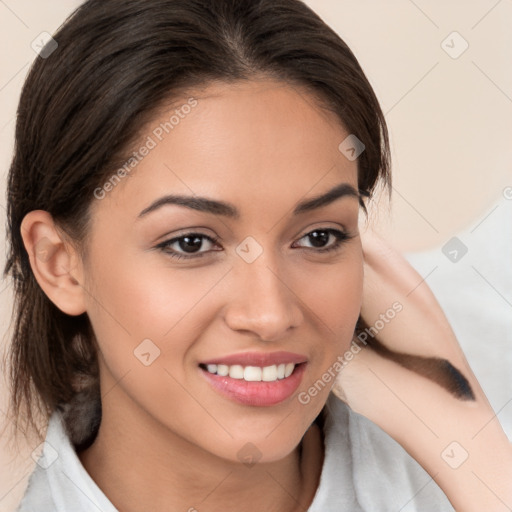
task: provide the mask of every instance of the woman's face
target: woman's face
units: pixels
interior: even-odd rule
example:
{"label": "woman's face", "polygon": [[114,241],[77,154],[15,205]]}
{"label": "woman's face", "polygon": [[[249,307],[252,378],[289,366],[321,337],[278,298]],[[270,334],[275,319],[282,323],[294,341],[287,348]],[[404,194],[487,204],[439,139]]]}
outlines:
{"label": "woman's face", "polygon": [[[277,460],[292,452],[323,406],[334,381],[336,362],[350,344],[361,305],[362,285],[362,251],[358,230],[357,161],[346,158],[337,146],[349,135],[332,114],[320,109],[309,94],[276,81],[210,85],[191,101],[187,98],[148,125],[126,175],[94,193],[91,230],[83,277],[87,311],[99,344],[104,428],[144,437],[149,445],[161,441],[207,452],[234,461],[250,459]],[[312,202],[336,188],[340,193]]]}

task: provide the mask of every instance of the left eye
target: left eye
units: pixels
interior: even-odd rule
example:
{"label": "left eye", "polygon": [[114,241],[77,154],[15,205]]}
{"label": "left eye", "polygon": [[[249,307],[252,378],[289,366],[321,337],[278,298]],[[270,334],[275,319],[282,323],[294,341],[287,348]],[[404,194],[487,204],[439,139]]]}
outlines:
{"label": "left eye", "polygon": [[[309,239],[312,245],[305,248],[309,249],[316,249],[316,252],[325,252],[337,249],[342,243],[350,238],[348,234],[342,231],[335,229],[330,228],[326,229],[317,229],[308,233],[300,239]],[[329,245],[330,240],[334,242]]]}

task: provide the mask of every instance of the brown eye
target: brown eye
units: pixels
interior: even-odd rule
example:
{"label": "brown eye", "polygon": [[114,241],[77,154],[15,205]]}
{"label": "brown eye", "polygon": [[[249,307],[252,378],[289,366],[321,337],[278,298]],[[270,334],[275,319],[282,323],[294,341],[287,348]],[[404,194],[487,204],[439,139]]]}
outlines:
{"label": "brown eye", "polygon": [[350,238],[348,234],[342,231],[330,228],[325,229],[316,229],[303,236],[300,240],[307,239],[311,246],[304,248],[311,249],[316,249],[316,252],[326,252],[338,249],[344,242]]}
{"label": "brown eye", "polygon": [[181,238],[176,242],[179,248],[185,252],[189,253],[193,253],[200,249],[203,244],[203,238],[200,236],[195,235],[191,236],[186,236]]}
{"label": "brown eye", "polygon": [[[188,233],[181,236],[163,242],[157,246],[157,247],[170,256],[177,259],[186,258],[194,258],[203,256],[212,250],[211,247],[217,243],[217,239],[214,239],[204,234],[198,233]],[[200,251],[206,247],[206,250]]]}

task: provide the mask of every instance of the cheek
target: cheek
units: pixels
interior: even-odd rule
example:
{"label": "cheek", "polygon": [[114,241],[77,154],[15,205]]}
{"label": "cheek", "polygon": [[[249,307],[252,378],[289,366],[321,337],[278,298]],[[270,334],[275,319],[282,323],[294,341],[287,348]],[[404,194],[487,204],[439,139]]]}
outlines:
{"label": "cheek", "polygon": [[[162,411],[163,404],[168,408],[173,404],[186,404],[192,415],[202,412],[193,410],[197,405],[183,389],[182,383],[187,380],[185,361],[191,348],[200,337],[209,314],[202,306],[205,298],[225,272],[221,270],[189,271],[172,269],[164,265],[143,265],[134,260],[118,259],[114,266],[105,258],[98,258],[94,264],[94,281],[90,287],[88,311],[101,353],[102,381],[107,399],[104,407],[128,407],[132,400],[156,417],[162,416],[162,422],[168,421]],[[180,416],[174,423],[185,422],[185,417]]]}
{"label": "cheek", "polygon": [[125,257],[117,260],[114,266],[105,258],[96,260],[94,267],[94,282],[89,299],[88,312],[98,343],[105,369],[104,384],[109,389],[122,379],[123,385],[131,396],[143,405],[150,395],[152,403],[166,403],[170,396],[181,396],[182,390],[177,381],[184,383],[187,379],[187,366],[185,362],[190,360],[195,344],[213,318],[212,308],[208,304],[216,294],[216,286],[227,272],[224,268],[209,268],[189,270],[172,269],[164,263],[157,265],[144,265],[138,260]]}
{"label": "cheek", "polygon": [[[182,320],[186,318],[215,285],[224,272],[220,270],[178,270],[167,267],[163,264],[157,265],[138,264],[137,260],[126,259],[117,260],[115,268],[107,262],[98,261],[94,268],[94,285],[91,289],[88,307],[93,324],[98,329],[97,336],[107,340],[107,333],[118,332],[125,338],[129,337],[133,344],[149,337],[157,343],[161,340],[171,338],[174,331],[183,326]],[[104,331],[105,336],[100,336],[100,331]]]}
{"label": "cheek", "polygon": [[342,368],[344,354],[349,350],[353,337],[356,324],[361,310],[363,285],[363,261],[361,249],[356,247],[349,252],[345,253],[339,263],[317,269],[315,280],[311,281],[315,286],[309,285],[308,300],[308,307],[312,312],[312,317],[317,326],[315,343],[311,352],[311,365],[297,396],[297,400],[302,410],[300,421],[311,420],[319,414]]}
{"label": "cheek", "polygon": [[323,329],[337,340],[343,340],[348,344],[352,336],[362,305],[363,279],[363,262],[362,255],[357,245],[344,254],[336,264],[319,266],[312,270],[310,275],[304,275],[300,278],[304,288],[302,296],[307,297],[307,305],[312,310]]}

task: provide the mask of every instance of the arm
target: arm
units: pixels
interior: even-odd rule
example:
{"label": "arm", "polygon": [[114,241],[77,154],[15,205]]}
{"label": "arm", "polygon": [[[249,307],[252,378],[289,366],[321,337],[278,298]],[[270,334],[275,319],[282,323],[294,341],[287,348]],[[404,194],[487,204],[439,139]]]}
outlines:
{"label": "arm", "polygon": [[[367,346],[341,372],[338,383],[341,387],[344,398],[355,411],[367,416],[404,447],[424,468],[443,490],[458,511],[512,511],[512,447],[466,360],[451,328],[434,296],[426,284],[406,260],[375,237],[366,237],[363,241],[365,260],[365,283],[362,318],[368,326],[381,327],[377,335],[381,346],[369,335]],[[380,316],[394,305],[394,314],[391,320],[388,315]]]}

